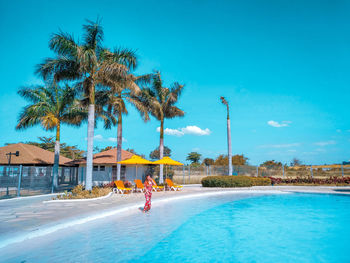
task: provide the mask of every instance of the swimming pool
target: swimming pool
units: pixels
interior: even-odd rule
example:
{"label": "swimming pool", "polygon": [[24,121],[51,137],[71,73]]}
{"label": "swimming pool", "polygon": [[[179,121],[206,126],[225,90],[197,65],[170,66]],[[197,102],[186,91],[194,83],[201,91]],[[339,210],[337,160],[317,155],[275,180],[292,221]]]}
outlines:
{"label": "swimming pool", "polygon": [[347,251],[350,240],[350,196],[315,194],[280,194],[276,195],[248,194],[230,194],[175,201],[155,204],[150,213],[133,212],[122,215],[114,216],[69,228],[41,237],[35,238],[0,249],[0,262],[162,262],[310,262],[349,262]]}

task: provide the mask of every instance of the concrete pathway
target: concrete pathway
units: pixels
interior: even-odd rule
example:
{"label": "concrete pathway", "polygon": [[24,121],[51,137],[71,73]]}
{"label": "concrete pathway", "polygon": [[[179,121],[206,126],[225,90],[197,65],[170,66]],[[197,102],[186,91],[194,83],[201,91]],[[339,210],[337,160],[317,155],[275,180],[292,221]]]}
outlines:
{"label": "concrete pathway", "polygon": [[[121,208],[129,206],[138,203],[142,204],[144,201],[144,195],[141,193],[135,193],[124,195],[114,194],[110,197],[98,200],[91,200],[83,202],[42,202],[52,200],[52,196],[42,196],[36,197],[18,198],[0,201],[0,241],[6,239],[12,238],[15,236],[26,234],[47,226],[53,226],[60,223],[75,219],[80,219],[99,212]],[[242,191],[271,191],[294,192],[317,193],[340,194],[350,194],[350,187],[326,187],[304,186],[263,186],[247,188],[204,188],[199,185],[184,186],[183,191],[175,192],[159,192],[153,193],[152,200],[169,199],[179,196],[208,193],[211,192],[230,191],[238,193]]]}

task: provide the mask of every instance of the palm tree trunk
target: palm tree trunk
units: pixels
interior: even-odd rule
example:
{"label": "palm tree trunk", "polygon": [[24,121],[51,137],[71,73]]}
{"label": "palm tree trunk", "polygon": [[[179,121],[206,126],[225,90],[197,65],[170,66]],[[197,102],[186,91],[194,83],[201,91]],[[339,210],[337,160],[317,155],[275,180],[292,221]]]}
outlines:
{"label": "palm tree trunk", "polygon": [[[117,162],[121,161],[122,147],[122,115],[120,111],[119,113],[118,119],[117,136]],[[121,164],[117,164],[117,180],[120,180],[121,172]]]}
{"label": "palm tree trunk", "polygon": [[87,154],[86,179],[85,186],[86,190],[92,190],[92,181],[93,161],[93,142],[94,136],[95,116],[95,106],[94,104],[90,104],[88,108],[88,123],[87,148]]}
{"label": "palm tree trunk", "polygon": [[[164,158],[163,157],[164,147],[164,120],[161,120],[160,135],[160,142],[159,149],[160,159]],[[159,179],[159,183],[162,184],[164,182],[163,177],[163,166],[161,163],[160,168]]]}
{"label": "palm tree trunk", "polygon": [[56,127],[56,138],[54,152],[54,162],[53,171],[52,188],[52,193],[57,189],[58,185],[58,173],[59,165],[60,147],[60,123],[59,121]]}
{"label": "palm tree trunk", "polygon": [[229,171],[229,175],[232,175],[233,171],[232,170],[232,154],[231,141],[231,137],[230,120],[228,116],[227,121],[227,132],[228,148],[228,155]]}

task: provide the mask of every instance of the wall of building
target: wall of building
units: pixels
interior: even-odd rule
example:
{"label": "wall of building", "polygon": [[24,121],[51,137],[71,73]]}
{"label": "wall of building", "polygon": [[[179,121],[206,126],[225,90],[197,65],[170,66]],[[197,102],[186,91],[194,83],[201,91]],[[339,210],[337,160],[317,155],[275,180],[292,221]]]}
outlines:
{"label": "wall of building", "polygon": [[[95,165],[93,170],[93,174],[92,179],[94,187],[95,186],[103,184],[107,184],[113,181],[116,177],[116,166],[111,165],[107,164],[105,165]],[[136,166],[127,166],[124,168],[122,168],[121,180],[126,181],[126,180],[134,183],[134,179],[139,179],[144,180],[145,172],[147,167],[141,166],[137,166],[137,177],[136,174]],[[80,166],[78,170],[78,179],[80,184],[85,184],[86,166]]]}

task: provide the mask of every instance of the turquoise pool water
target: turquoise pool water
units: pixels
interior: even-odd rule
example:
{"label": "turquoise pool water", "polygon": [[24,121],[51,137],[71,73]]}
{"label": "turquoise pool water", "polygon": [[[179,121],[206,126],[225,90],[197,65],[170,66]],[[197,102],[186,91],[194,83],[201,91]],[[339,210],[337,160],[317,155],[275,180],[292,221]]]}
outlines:
{"label": "turquoise pool water", "polygon": [[136,212],[120,216],[110,217],[56,232],[43,237],[33,239],[0,249],[0,262],[164,262],[295,262],[349,262],[348,249],[350,242],[350,197],[339,195],[302,194],[261,195],[247,194],[205,197],[159,204],[155,204],[151,212],[147,214]]}

